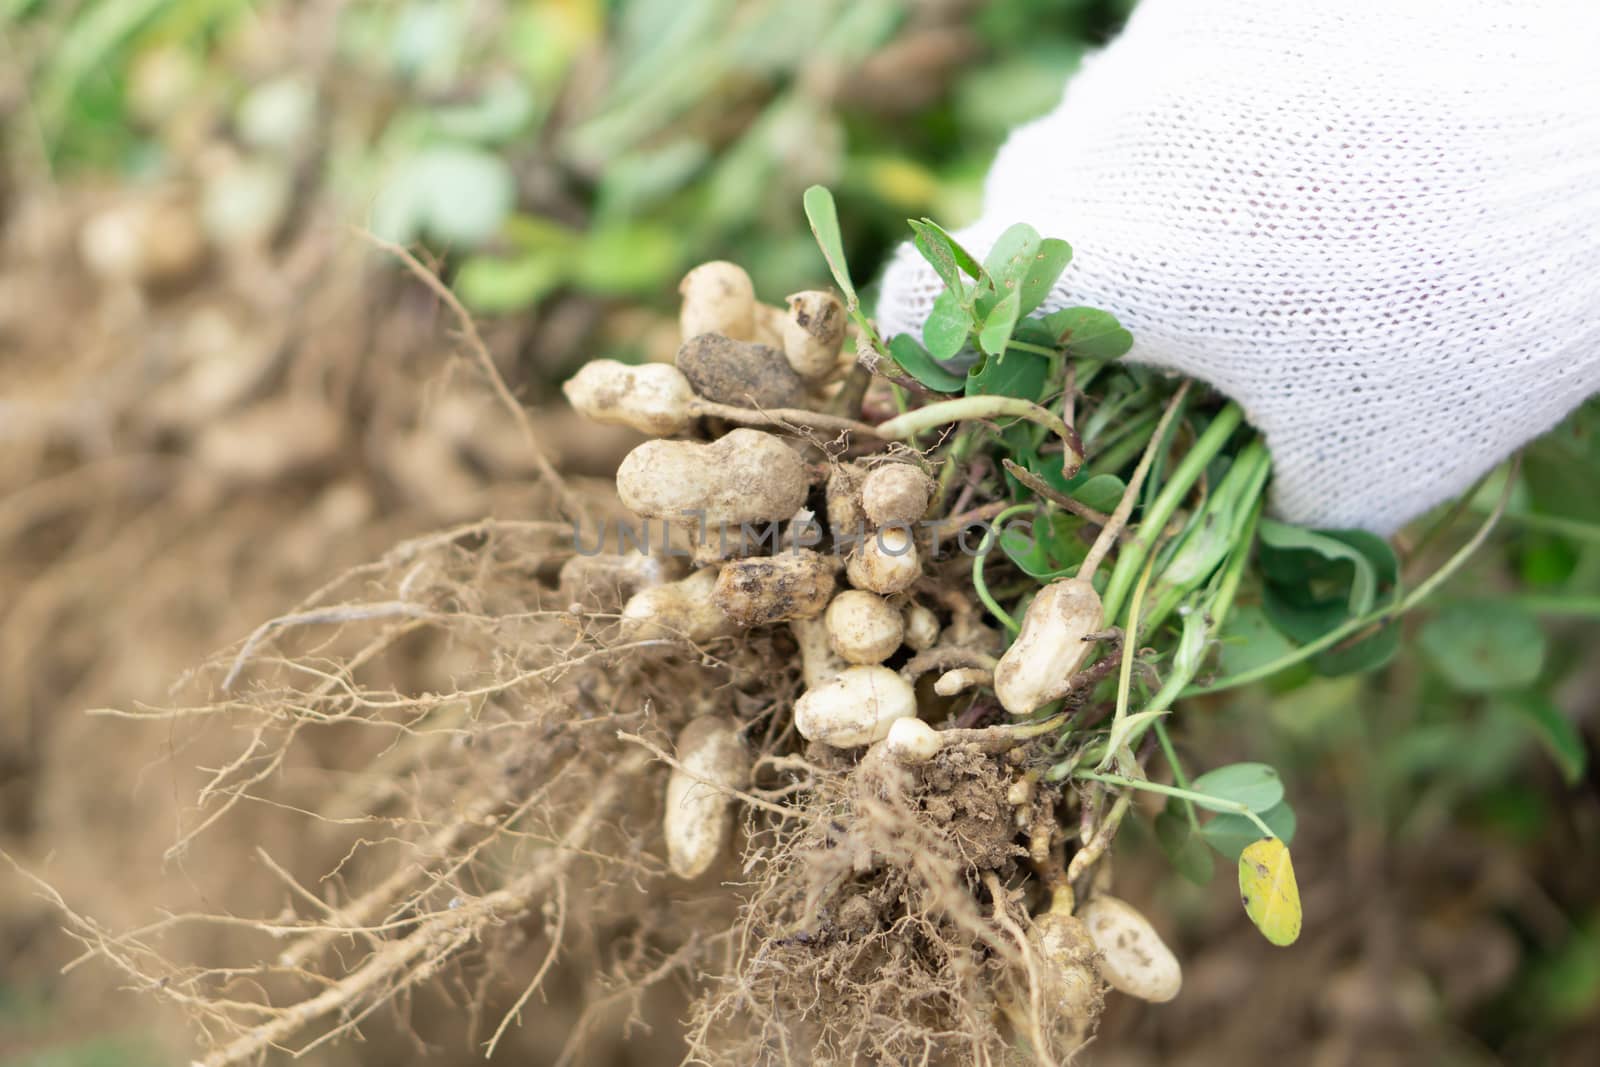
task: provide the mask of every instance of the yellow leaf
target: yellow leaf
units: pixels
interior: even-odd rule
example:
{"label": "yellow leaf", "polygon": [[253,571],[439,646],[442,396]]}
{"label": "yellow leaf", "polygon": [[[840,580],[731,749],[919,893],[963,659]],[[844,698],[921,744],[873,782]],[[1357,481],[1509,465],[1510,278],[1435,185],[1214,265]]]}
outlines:
{"label": "yellow leaf", "polygon": [[1243,904],[1249,918],[1272,944],[1282,946],[1292,945],[1301,932],[1302,910],[1289,850],[1278,838],[1266,838],[1255,842],[1242,851],[1239,862],[1239,882]]}

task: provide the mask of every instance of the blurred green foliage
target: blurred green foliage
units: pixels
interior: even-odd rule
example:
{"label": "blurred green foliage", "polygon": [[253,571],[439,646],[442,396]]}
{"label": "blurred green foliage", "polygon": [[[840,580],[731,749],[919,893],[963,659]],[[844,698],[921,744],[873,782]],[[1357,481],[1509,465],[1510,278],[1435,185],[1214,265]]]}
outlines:
{"label": "blurred green foliage", "polygon": [[0,1067],[158,1067],[165,1059],[149,1035],[133,1032],[67,1036],[55,1025],[50,1001],[30,990],[0,984]]}
{"label": "blurred green foliage", "polygon": [[816,282],[818,263],[795,204],[806,185],[824,181],[839,190],[852,257],[878,263],[910,214],[958,221],[974,213],[984,167],[1009,128],[1051,108],[1084,51],[1114,33],[1132,0],[810,0],[538,0],[470,5],[440,0],[350,0],[313,40],[275,40],[307,35],[294,5],[222,0],[102,0],[63,4],[7,0],[0,16],[18,51],[36,57],[26,71],[33,121],[28,131],[57,172],[94,167],[148,179],[190,173],[207,139],[294,164],[311,160],[347,215],[390,239],[426,240],[455,257],[461,291],[480,312],[517,312],[560,290],[666,301],[685,267],[715,256],[737,259],[773,297]]}

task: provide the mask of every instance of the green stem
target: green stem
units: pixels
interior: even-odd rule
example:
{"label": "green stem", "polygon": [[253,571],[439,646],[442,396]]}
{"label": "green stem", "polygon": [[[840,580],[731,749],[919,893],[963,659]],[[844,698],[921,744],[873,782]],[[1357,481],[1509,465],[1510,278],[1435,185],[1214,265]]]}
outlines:
{"label": "green stem", "polygon": [[[1123,653],[1120,661],[1115,712],[1110,728],[1110,735],[1114,738],[1119,734],[1118,728],[1126,718],[1131,688],[1132,664],[1136,657],[1139,617],[1142,601],[1152,572],[1154,559],[1147,563],[1134,590],[1123,641]],[[1100,767],[1105,768],[1115,761],[1122,764],[1120,748],[1126,748],[1125,743],[1116,751],[1108,751],[1101,760]]]}
{"label": "green stem", "polygon": [[1021,418],[1044,426],[1061,439],[1065,447],[1063,470],[1070,476],[1081,465],[1082,459],[1074,446],[1071,432],[1058,415],[1031,401],[1016,397],[989,395],[975,395],[933,403],[896,417],[878,425],[876,431],[880,437],[899,439],[913,438],[917,433],[944,424],[972,419]]}
{"label": "green stem", "polygon": [[1186,697],[1223,691],[1267,678],[1286,668],[1308,659],[1369,627],[1386,625],[1408,612],[1428,597],[1463,565],[1484,542],[1501,517],[1515,479],[1515,467],[1521,462],[1519,457],[1512,461],[1513,469],[1498,504],[1472,538],[1437,570],[1397,603],[1351,620],[1319,638],[1269,662],[1204,686],[1192,687],[1180,695]]}
{"label": "green stem", "polygon": [[986,557],[996,542],[1005,522],[1016,515],[1033,509],[1035,505],[1031,502],[1011,506],[996,516],[993,526],[989,529],[979,550],[974,554],[972,580],[975,592],[987,609],[1012,633],[1020,632],[1020,625],[994,598],[988,590],[984,577],[984,566]]}
{"label": "green stem", "polygon": [[1138,418],[1096,453],[1094,460],[1088,467],[1090,477],[1101,474],[1113,474],[1122,469],[1142,451],[1146,442],[1145,435],[1160,418],[1160,411],[1149,411]]}
{"label": "green stem", "polygon": [[1172,478],[1139,521],[1136,535],[1121,546],[1103,601],[1107,621],[1116,619],[1129,589],[1138,576],[1148,554],[1172,515],[1210,462],[1221,450],[1242,421],[1242,411],[1237,404],[1229,402],[1215,417],[1174,471]]}
{"label": "green stem", "polygon": [[[1600,525],[1562,517],[1545,515],[1522,511],[1505,511],[1504,518],[1522,525],[1531,530],[1556,534],[1574,540],[1600,544]],[[1474,506],[1473,510],[1484,513],[1483,509]]]}
{"label": "green stem", "polygon": [[963,462],[976,446],[979,428],[970,426],[961,428],[947,450],[939,472],[935,495],[935,513],[942,513],[949,506],[952,493],[955,487],[955,478],[962,472]]}
{"label": "green stem", "polygon": [[1261,439],[1255,439],[1241,451],[1222,480],[1189,523],[1189,529],[1167,557],[1146,626],[1152,630],[1163,623],[1171,612],[1194,590],[1211,577],[1216,568],[1234,555],[1237,546],[1250,544],[1265,485],[1270,472],[1270,458]]}
{"label": "green stem", "polygon": [[[1191,383],[1186,380],[1168,401],[1154,435],[1147,445],[1138,465],[1130,476],[1117,505],[1086,554],[1077,571],[1077,577],[1086,582],[1092,580],[1100,564],[1115,545],[1132,514],[1144,480],[1148,475],[1161,441],[1185,402]],[[1103,612],[1103,619],[1112,620],[1114,616]]]}
{"label": "green stem", "polygon": [[[1168,710],[1197,674],[1204,657],[1204,643],[1210,631],[1203,606],[1194,603],[1191,613],[1184,617],[1182,631],[1172,660],[1173,668],[1157,693],[1141,712],[1159,712]],[[1136,739],[1129,738],[1130,745]]]}
{"label": "green stem", "polygon": [[[1111,428],[1127,409],[1138,407],[1150,394],[1149,386],[1144,384],[1116,383],[1124,387],[1104,397],[1085,421],[1083,429],[1087,441],[1099,442],[1100,437]],[[1111,433],[1111,440],[1116,440],[1129,432],[1130,427],[1126,426]]]}
{"label": "green stem", "polygon": [[1207,609],[1215,630],[1220,631],[1230,613],[1252,552],[1256,532],[1265,502],[1264,498],[1258,496],[1240,537],[1236,541],[1216,593]]}
{"label": "green stem", "polygon": [[[1188,790],[1189,781],[1163,722],[1158,718],[1153,724],[1159,743],[1172,771],[1177,787]],[[1193,801],[1187,798],[1183,798],[1184,809],[1191,828],[1198,830],[1199,822]]]}
{"label": "green stem", "polygon": [[1161,490],[1171,448],[1171,443],[1179,432],[1179,422],[1188,403],[1187,394],[1178,407],[1178,418],[1174,418],[1166,427],[1161,439],[1156,444],[1153,462],[1141,496],[1140,503],[1142,508],[1147,508],[1159,494]]}
{"label": "green stem", "polygon": [[1530,594],[1518,594],[1510,598],[1511,602],[1535,614],[1557,617],[1600,619],[1600,597],[1590,596],[1564,596],[1557,594]]}
{"label": "green stem", "polygon": [[1276,836],[1260,817],[1246,805],[1188,789],[1111,774],[1089,771],[1077,771],[1073,777],[1175,797],[1197,803],[1211,810],[1222,811],[1241,815],[1251,820],[1261,831],[1264,837],[1270,838]]}
{"label": "green stem", "polygon": [[888,438],[904,438],[921,431],[945,424],[971,419],[985,419],[1017,417],[1040,423],[1063,437],[1067,428],[1058,416],[1034,402],[1022,398],[996,395],[976,395],[936,402],[881,423],[877,428],[881,436]]}
{"label": "green stem", "polygon": [[1009,738],[1017,738],[1028,739],[1044,735],[1055,731],[1071,717],[1068,712],[1058,712],[1040,720],[1013,724],[1002,724],[985,728],[985,732],[1001,734]]}

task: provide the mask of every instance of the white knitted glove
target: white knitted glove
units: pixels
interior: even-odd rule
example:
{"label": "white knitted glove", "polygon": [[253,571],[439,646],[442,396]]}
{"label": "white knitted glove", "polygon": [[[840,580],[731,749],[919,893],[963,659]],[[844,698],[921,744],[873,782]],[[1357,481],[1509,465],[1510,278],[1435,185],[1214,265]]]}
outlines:
{"label": "white knitted glove", "polygon": [[[1600,385],[1600,0],[1145,0],[1120,38],[1084,64],[1055,113],[1013,132],[988,174],[983,218],[955,236],[980,257],[1006,225],[1020,221],[1072,243],[1076,256],[1044,307],[1084,304],[1111,310],[1134,333],[1132,358],[1207,381],[1238,401],[1269,443],[1275,463],[1275,508],[1291,522],[1386,532],[1464,489],[1517,447],[1551,427]],[[886,336],[919,329],[941,284],[908,245],[887,270],[877,316]]]}

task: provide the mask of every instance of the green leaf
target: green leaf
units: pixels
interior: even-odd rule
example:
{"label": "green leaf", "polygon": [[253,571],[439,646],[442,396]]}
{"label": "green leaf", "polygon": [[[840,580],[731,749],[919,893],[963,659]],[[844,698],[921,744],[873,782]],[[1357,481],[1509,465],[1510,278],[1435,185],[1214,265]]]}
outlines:
{"label": "green leaf", "polygon": [[[654,207],[686,186],[705,168],[710,154],[707,146],[693,137],[679,137],[662,144],[640,149],[610,160],[600,176],[595,198],[594,218],[596,222],[649,217]],[[814,242],[807,242],[807,253],[814,247]]]}
{"label": "green leaf", "polygon": [[[1018,223],[1009,227],[998,237],[984,261],[984,268],[993,284],[992,305],[1015,291],[1019,294],[1041,245],[1041,238],[1034,228],[1024,223]],[[987,313],[990,307],[981,305],[981,310]]]}
{"label": "green leaf", "polygon": [[[1040,455],[1035,449],[1027,449],[1018,454],[1014,453],[1015,460],[1048,485],[1060,492],[1069,494],[1076,485],[1080,484],[1084,476],[1081,472],[1070,479],[1063,474],[1060,454]],[[1011,482],[1014,493],[1024,492],[1021,482]]]}
{"label": "green leaf", "polygon": [[[1231,862],[1236,862],[1244,849],[1260,838],[1260,831],[1253,821],[1245,816],[1233,813],[1219,813],[1200,826],[1201,837],[1222,856]],[[1285,801],[1259,815],[1276,836],[1287,843],[1292,843],[1297,827],[1297,821],[1291,806]]]}
{"label": "green leaf", "polygon": [[1558,588],[1571,579],[1577,569],[1581,556],[1576,545],[1565,539],[1531,531],[1519,537],[1518,568],[1521,580],[1525,585]]}
{"label": "green leaf", "polygon": [[1516,997],[1530,1018],[1551,1032],[1561,1028],[1584,1026],[1591,1023],[1600,1007],[1600,918],[1591,907],[1585,917],[1564,932],[1559,941],[1548,946],[1525,965],[1517,984]]}
{"label": "green leaf", "polygon": [[1600,471],[1600,415],[1593,404],[1579,408],[1558,427],[1534,441],[1524,452],[1520,484],[1528,493],[1526,509],[1539,515],[1572,519],[1589,524],[1600,523],[1600,495],[1592,491]]}
{"label": "green leaf", "polygon": [[914,245],[922,256],[932,267],[950,291],[954,292],[964,305],[970,305],[967,282],[962,278],[961,255],[970,263],[971,259],[946,233],[929,223],[907,220],[915,234]]}
{"label": "green leaf", "polygon": [[1458,602],[1445,607],[1423,626],[1419,639],[1421,650],[1445,681],[1460,692],[1483,692],[1524,687],[1536,681],[1542,671],[1546,649],[1545,636],[1534,616],[1511,600],[1484,600]]}
{"label": "green leaf", "polygon": [[497,154],[464,146],[439,146],[425,149],[399,162],[381,188],[371,209],[370,226],[375,235],[394,243],[407,244],[424,235],[449,245],[476,247],[493,237],[513,208],[516,197],[515,179],[506,163]]}
{"label": "green leaf", "polygon": [[1240,893],[1247,915],[1270,943],[1281,947],[1294,943],[1300,935],[1302,924],[1302,908],[1291,859],[1287,846],[1279,838],[1267,838],[1251,843],[1241,854],[1238,865]]}
{"label": "green leaf", "polygon": [[1058,344],[1064,348],[1068,356],[1075,359],[1116,360],[1132,349],[1133,337],[1110,312],[1087,307],[1068,307],[1045,316],[1044,320]]}
{"label": "green leaf", "polygon": [[[1027,23],[1042,9],[1029,3],[1003,7],[985,4],[977,21],[990,45],[984,52],[997,58],[995,63],[965,67],[952,85],[954,115],[964,132],[998,140],[1010,130],[1052,111],[1060,102],[1066,79],[1076,68],[1089,44],[1075,34],[1039,33],[1039,25]],[[1009,11],[1022,24],[1014,29],[994,27],[994,12]],[[1122,0],[1124,9],[1132,4]]]}
{"label": "green leaf", "polygon": [[904,371],[926,387],[941,392],[958,392],[966,385],[966,376],[952,372],[939,365],[927,351],[909,334],[899,334],[889,341],[888,348],[893,359]]}
{"label": "green leaf", "polygon": [[[1333,562],[1347,561],[1352,567],[1347,608],[1349,616],[1361,615],[1371,611],[1376,598],[1378,577],[1376,570],[1368,557],[1351,544],[1332,534],[1263,518],[1258,525],[1258,535],[1263,545],[1278,552],[1275,558],[1282,559],[1285,554],[1296,552],[1313,553]],[[1264,554],[1263,565],[1269,567],[1268,554]]]}
{"label": "green leaf", "polygon": [[1182,876],[1194,883],[1202,886],[1208,884],[1214,872],[1214,859],[1203,838],[1195,832],[1183,812],[1181,802],[1174,797],[1154,821],[1154,830],[1157,841],[1165,855]]}
{"label": "green leaf", "polygon": [[662,279],[676,273],[682,247],[680,238],[668,228],[640,223],[601,225],[590,229],[580,246],[572,269],[574,282],[588,292],[609,295],[643,295],[655,290]]}
{"label": "green leaf", "polygon": [[[1019,351],[1010,353],[1002,360],[989,355],[970,370],[967,377],[965,390],[968,395],[996,395],[1016,397],[1036,401],[1043,395],[1048,381],[1049,365],[1048,359],[1035,353]],[[1060,465],[1058,456],[1056,462],[1058,470]]]}
{"label": "green leaf", "polygon": [[1278,772],[1268,764],[1247,762],[1230,765],[1207,772],[1196,779],[1191,786],[1194,791],[1240,804],[1259,814],[1276,806],[1284,799],[1284,787]]}
{"label": "green leaf", "polygon": [[[1329,649],[1315,656],[1311,662],[1317,674],[1329,677],[1361,673],[1378,669],[1388,663],[1399,649],[1400,631],[1397,621],[1390,621],[1360,640]],[[1263,591],[1263,602],[1266,614],[1274,627],[1299,643],[1309,643],[1346,622],[1350,617],[1340,604],[1326,602],[1309,607],[1299,607],[1283,599],[1277,590],[1269,586]]]}
{"label": "green leaf", "polygon": [[557,256],[536,254],[512,259],[474,255],[463,262],[454,281],[454,287],[469,308],[486,313],[503,313],[528,309],[565,281],[566,264]]}
{"label": "green leaf", "polygon": [[1112,474],[1097,474],[1089,477],[1069,490],[1070,496],[1089,507],[1108,514],[1115,510],[1126,490],[1126,485],[1120,477]]}
{"label": "green leaf", "polygon": [[[1398,562],[1388,542],[1363,530],[1308,530],[1265,519],[1260,523],[1261,545],[1258,557],[1264,581],[1263,606],[1271,624],[1298,643],[1311,643],[1355,617],[1392,602],[1397,595]],[[1398,648],[1399,630],[1392,622],[1358,642],[1323,652],[1312,661],[1317,672],[1329,676],[1375,669],[1390,660]]]}
{"label": "green leaf", "polygon": [[1521,693],[1511,694],[1496,702],[1496,708],[1511,716],[1534,734],[1560,769],[1564,780],[1569,785],[1575,785],[1582,779],[1587,763],[1587,751],[1582,737],[1577,728],[1544,693],[1532,690]]}
{"label": "green leaf", "polygon": [[1230,612],[1219,636],[1219,668],[1223,676],[1241,674],[1282,658],[1294,650],[1294,643],[1271,623],[1262,609],[1254,605],[1238,605]]}
{"label": "green leaf", "polygon": [[998,536],[998,544],[1010,559],[1029,576],[1042,582],[1075,572],[1087,553],[1087,546],[1075,535],[1083,523],[1077,517],[1055,512],[1045,521],[1008,523]]}
{"label": "green leaf", "polygon": [[[1043,454],[1029,449],[1014,453],[1018,462],[1036,476],[1061,493],[1071,496],[1090,507],[1103,512],[1109,512],[1115,509],[1125,489],[1125,483],[1115,475],[1092,475],[1082,470],[1070,478],[1063,476],[1060,453]],[[1039,357],[1031,353],[1012,352],[1007,357],[1008,364],[1024,355]],[[1014,491],[1024,492],[1019,482],[1014,484]],[[969,377],[969,394],[974,391]]]}
{"label": "green leaf", "polygon": [[1389,663],[1398,652],[1401,640],[1401,630],[1397,622],[1390,622],[1356,643],[1327,650],[1314,658],[1312,662],[1318,674],[1329,677],[1363,673],[1379,669]]}
{"label": "green leaf", "polygon": [[1040,318],[1021,318],[1012,334],[1013,341],[1023,342],[1049,349],[1056,348],[1056,339]]}
{"label": "green leaf", "polygon": [[956,294],[946,289],[936,299],[923,328],[923,342],[933,358],[939,360],[950,359],[959,353],[966,343],[974,324],[971,314],[962,306]]}
{"label": "green leaf", "polygon": [[996,358],[1003,356],[1006,346],[1018,321],[1021,296],[1019,290],[1011,290],[993,306],[984,322],[979,335],[979,346],[981,350]]}
{"label": "green leaf", "polygon": [[911,225],[919,237],[926,235],[930,242],[937,241],[940,247],[946,251],[959,269],[974,280],[983,280],[986,276],[984,270],[975,258],[946,231],[931,219],[925,218]]}
{"label": "green leaf", "polygon": [[856,291],[851,281],[844,252],[836,205],[831,192],[821,185],[813,185],[803,192],[803,205],[809,224],[837,285],[852,305],[858,303]]}
{"label": "green leaf", "polygon": [[1047,238],[1041,241],[1020,288],[1021,295],[1019,313],[1022,317],[1029,315],[1046,299],[1072,257],[1072,247],[1065,241],[1054,238]]}

